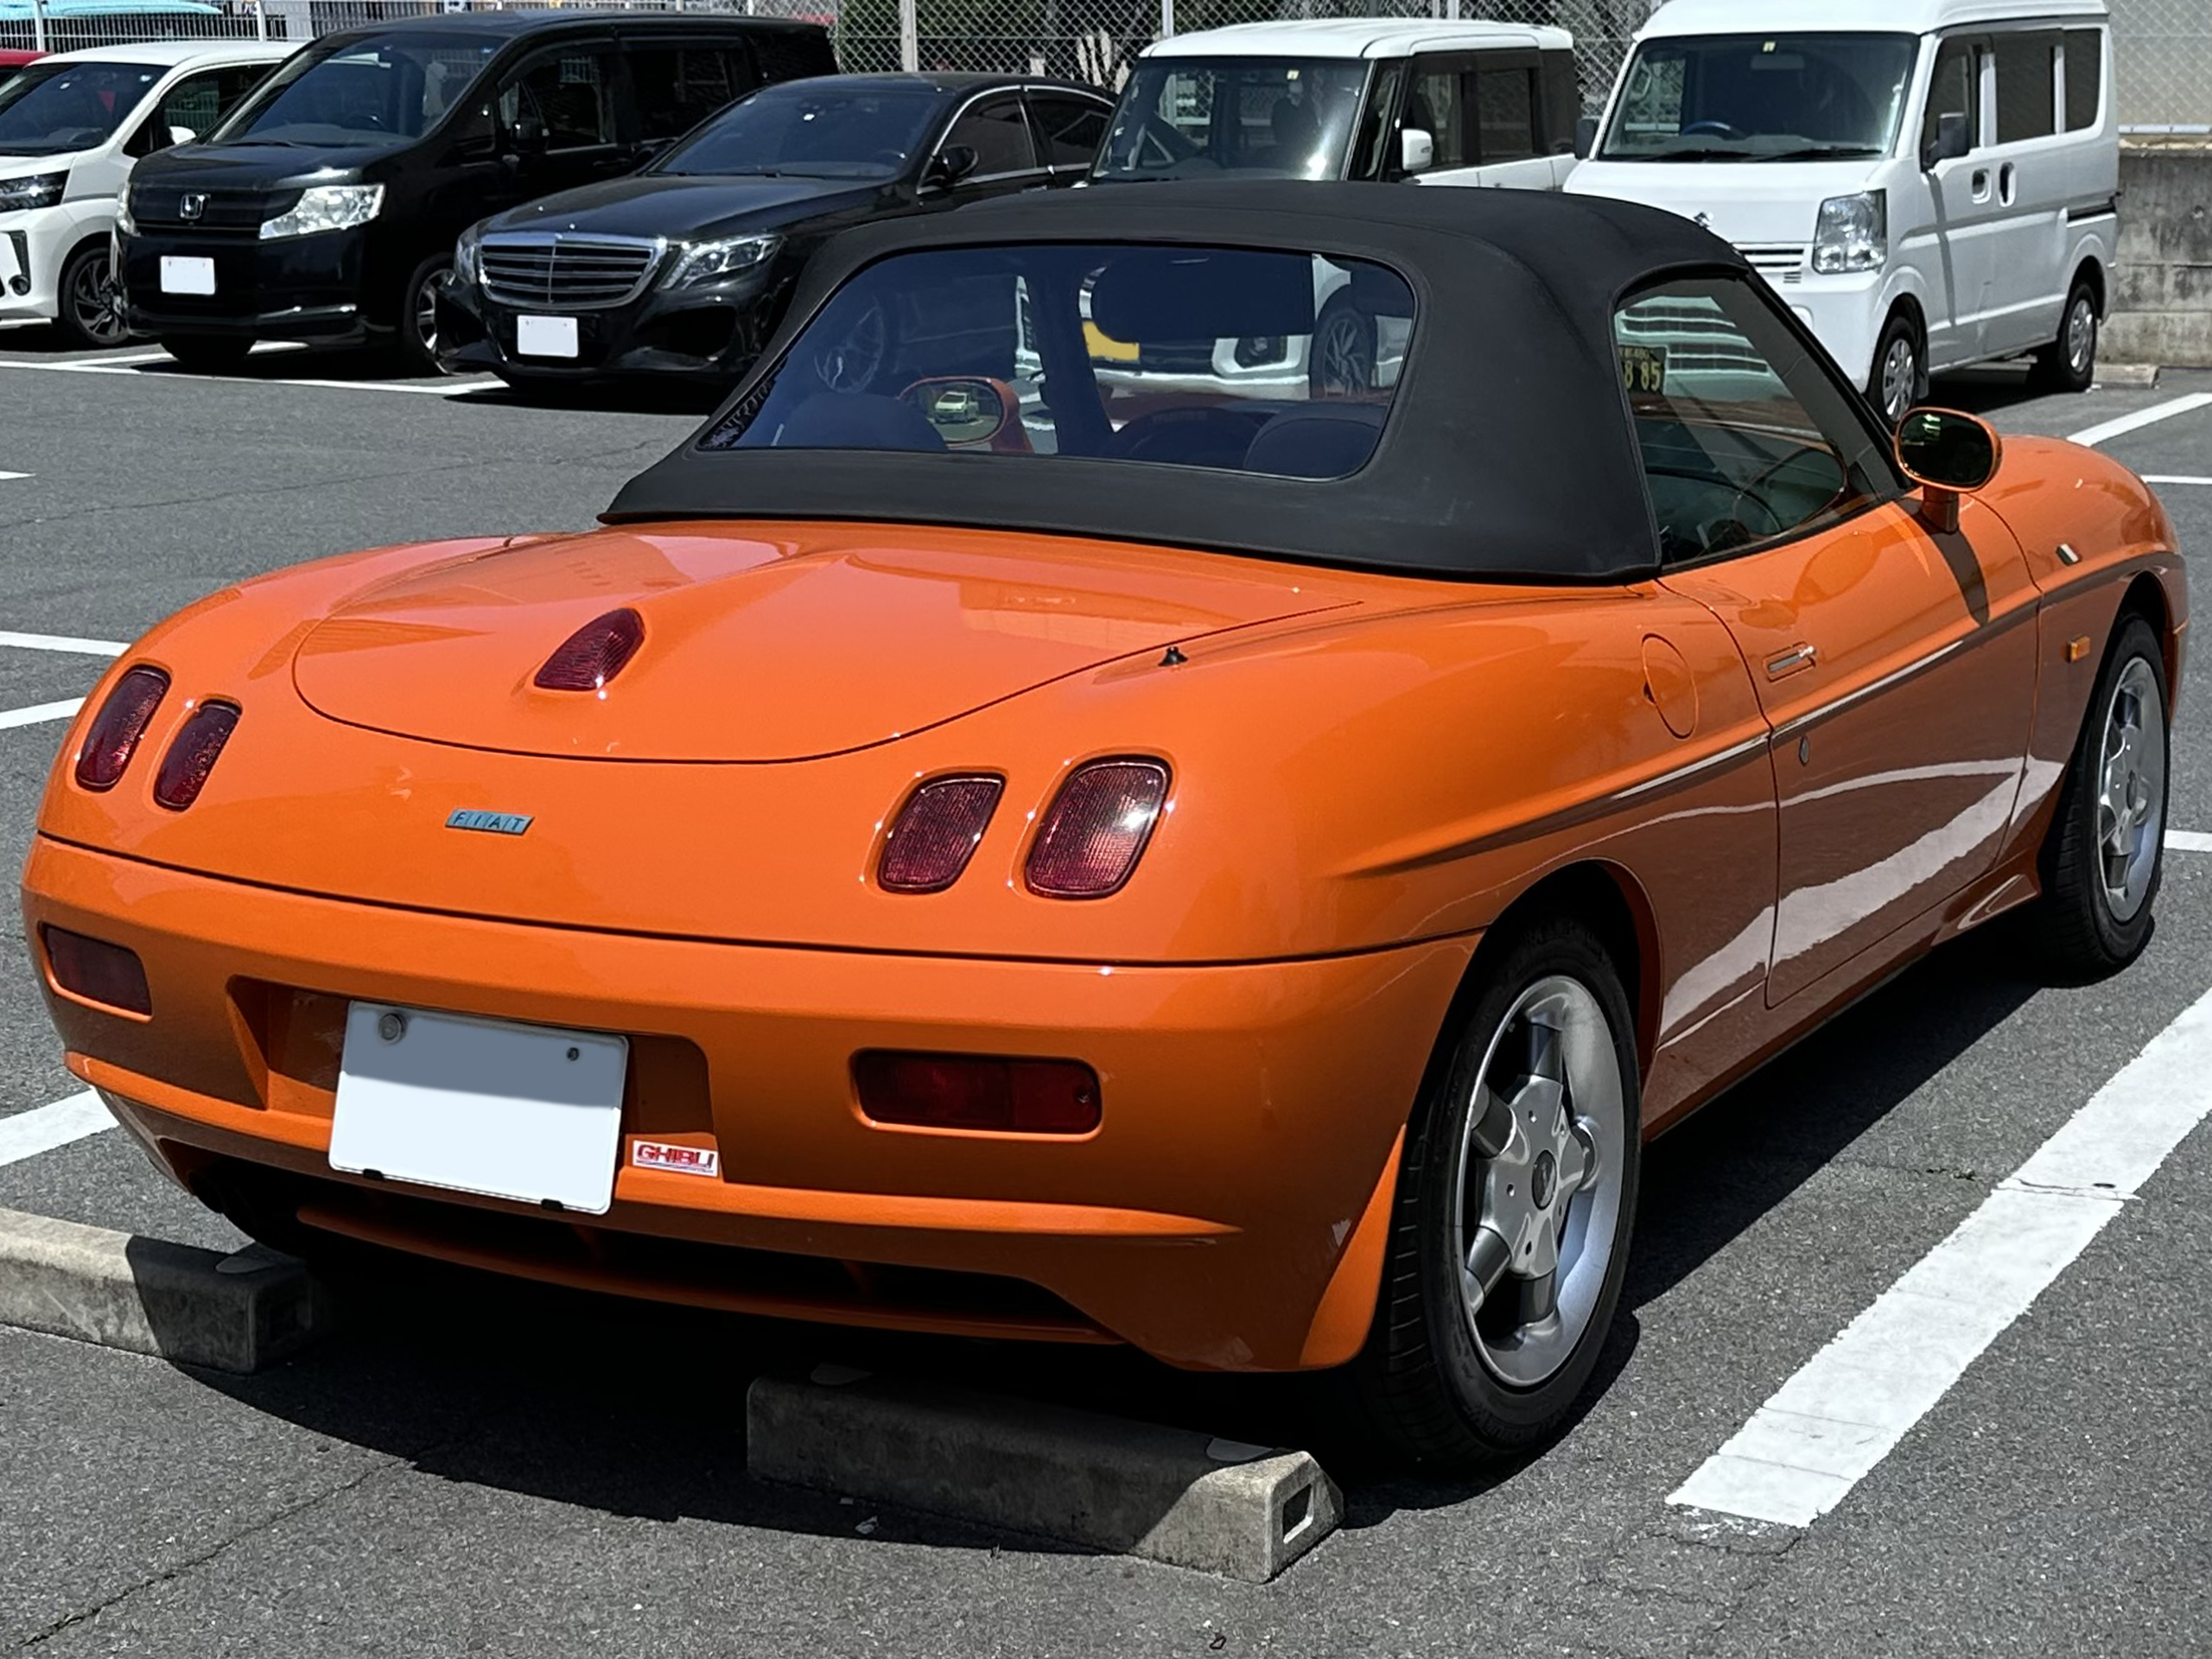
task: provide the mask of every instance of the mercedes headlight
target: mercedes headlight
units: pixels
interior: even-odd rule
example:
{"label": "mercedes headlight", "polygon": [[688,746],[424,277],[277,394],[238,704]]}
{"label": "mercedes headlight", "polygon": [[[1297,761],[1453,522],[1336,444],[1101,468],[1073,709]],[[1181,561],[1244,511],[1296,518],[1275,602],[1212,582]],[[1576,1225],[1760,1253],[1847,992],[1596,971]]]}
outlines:
{"label": "mercedes headlight", "polygon": [[375,218],[380,210],[385,192],[384,185],[317,186],[306,189],[298,203],[289,210],[262,222],[258,233],[262,240],[325,232],[358,226]]}
{"label": "mercedes headlight", "polygon": [[480,226],[471,226],[461,233],[455,245],[451,273],[453,282],[456,286],[474,284],[480,280],[481,239]]}
{"label": "mercedes headlight", "polygon": [[1886,262],[1886,192],[1880,189],[1823,200],[1819,207],[1812,257],[1813,270],[1820,274],[1839,274],[1879,270]]}
{"label": "mercedes headlight", "polygon": [[60,203],[65,193],[68,174],[64,171],[0,181],[0,213],[51,207]]}
{"label": "mercedes headlight", "polygon": [[736,238],[690,245],[671,268],[665,284],[671,288],[696,287],[728,280],[752,270],[772,257],[782,243],[779,236],[768,235]]}

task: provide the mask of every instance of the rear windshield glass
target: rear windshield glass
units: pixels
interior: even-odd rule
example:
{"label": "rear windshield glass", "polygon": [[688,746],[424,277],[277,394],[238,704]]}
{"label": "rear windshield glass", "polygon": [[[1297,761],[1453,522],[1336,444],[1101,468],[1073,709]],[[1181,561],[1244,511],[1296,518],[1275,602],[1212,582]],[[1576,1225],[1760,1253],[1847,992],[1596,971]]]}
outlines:
{"label": "rear windshield glass", "polygon": [[0,156],[30,156],[60,153],[97,147],[105,142],[165,71],[158,67],[100,61],[37,64],[0,76]]}
{"label": "rear windshield glass", "polygon": [[1877,157],[1887,153],[1894,141],[1919,44],[1910,35],[1866,33],[1778,34],[1654,39],[1637,46],[1630,63],[1599,158],[1606,161],[1688,161],[1762,162]]}
{"label": "rear windshield glass", "polygon": [[420,137],[460,102],[499,47],[480,36],[410,34],[403,40],[343,41],[307,48],[286,62],[213,137],[217,143],[389,148]]}
{"label": "rear windshield glass", "polygon": [[1414,299],[1403,278],[1380,265],[1303,253],[1141,245],[1058,245],[951,249],[892,256],[861,271],[808,323],[772,374],[702,440],[706,448],[787,448],[1077,456],[1316,479],[1344,477],[1366,464],[1382,435],[1413,337]]}
{"label": "rear windshield glass", "polygon": [[1140,60],[1117,105],[1114,124],[1094,173],[1100,181],[1208,177],[1225,173],[1325,180],[1342,175],[1367,76],[1367,64],[1356,60],[1229,58],[1217,60]]}
{"label": "rear windshield glass", "polygon": [[824,79],[772,86],[755,92],[705,124],[650,170],[664,174],[887,179],[901,175],[929,137],[939,104],[938,94],[925,86],[848,89]]}

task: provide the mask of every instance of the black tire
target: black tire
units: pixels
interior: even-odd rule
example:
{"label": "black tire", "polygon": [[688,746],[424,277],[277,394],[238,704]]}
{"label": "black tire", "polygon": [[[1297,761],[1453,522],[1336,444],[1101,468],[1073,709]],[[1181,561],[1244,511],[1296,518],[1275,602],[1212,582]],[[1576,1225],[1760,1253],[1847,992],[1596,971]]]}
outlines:
{"label": "black tire", "polygon": [[447,372],[436,358],[435,310],[435,289],[444,283],[451,270],[450,255],[438,254],[424,260],[413,270],[404,289],[396,322],[392,348],[399,366],[407,373],[423,376],[442,375]]}
{"label": "black tire", "polygon": [[2036,352],[2031,371],[2031,385],[2037,391],[2075,393],[2087,391],[2094,380],[2100,322],[2094,291],[2086,278],[2078,278],[2070,289],[2055,339]]}
{"label": "black tire", "polygon": [[1341,295],[1327,302],[1316,323],[1309,350],[1309,391],[1313,397],[1362,397],[1373,389],[1377,349],[1376,323]]}
{"label": "black tire", "polygon": [[[1353,1414],[1357,1449],[1384,1466],[1451,1476],[1524,1452],[1561,1426],[1589,1382],[1614,1319],[1632,1232],[1640,1171],[1640,1093],[1630,1009],[1617,969],[1598,938],[1578,921],[1560,918],[1536,922],[1499,941],[1409,1126],[1376,1313],[1366,1349],[1339,1379]],[[1474,1314],[1462,1293],[1459,1247],[1493,1212],[1473,1183],[1501,1173],[1469,1139],[1474,1102],[1490,1101],[1484,1128],[1496,1122],[1499,1096],[1477,1095],[1479,1081],[1496,1081],[1524,1059],[1529,1074],[1544,1071],[1530,1041],[1510,1049],[1525,999],[1565,982],[1580,988],[1605,1029],[1584,1022],[1567,1042],[1592,1059],[1590,1076],[1603,1084],[1600,1063],[1609,1050],[1617,1095],[1567,1085],[1559,1096],[1570,1120],[1596,1126],[1595,1144],[1619,1166],[1561,1200],[1566,1164],[1554,1165],[1552,1198],[1543,1199],[1541,1174],[1529,1182],[1529,1223],[1584,1242],[1572,1261],[1562,1249],[1557,1274],[1563,1316],[1572,1291],[1579,1326],[1560,1319],[1553,1343],[1558,1361],[1538,1377],[1508,1380],[1505,1362],[1542,1367],[1535,1343],[1516,1356],[1510,1344],[1541,1327],[1523,1326],[1503,1343],[1483,1329],[1494,1312],[1512,1319],[1529,1281],[1508,1269]],[[1523,1132],[1517,1110],[1507,1110],[1516,1147]],[[1608,1174],[1613,1213],[1600,1227]],[[1511,1103],[1527,1102],[1531,1079],[1525,1078]],[[1604,1258],[1586,1254],[1602,1239]],[[1545,1146],[1541,1126],[1530,1139]]]}
{"label": "black tire", "polygon": [[129,336],[121,312],[108,243],[105,239],[88,242],[73,251],[61,267],[57,283],[55,327],[70,347],[83,350],[105,349],[124,344]]}
{"label": "black tire", "polygon": [[160,337],[159,343],[182,367],[195,372],[220,374],[234,372],[244,364],[254,342],[245,339],[224,336],[171,335]]}
{"label": "black tire", "polygon": [[[2170,696],[2164,658],[2157,633],[2144,616],[2133,613],[2122,615],[2100,671],[2042,854],[2043,897],[2031,916],[2046,966],[2056,977],[2072,981],[2101,977],[2123,967],[2141,952],[2152,931],[2154,906],[2163,874],[2163,840],[2171,775]],[[2120,864],[2106,838],[2110,810],[2103,798],[2107,760],[2125,688],[2132,684],[2138,705],[2154,690],[2157,709],[2140,709],[2139,734],[2156,747],[2142,759],[2156,761],[2155,780],[2135,772],[2143,816],[2122,836],[2136,842],[2135,856]],[[2122,868],[2142,874],[2116,891],[2108,879]]]}
{"label": "black tire", "polygon": [[[1901,308],[1891,312],[1878,340],[1866,385],[1867,396],[1877,411],[1893,429],[1912,407],[1926,399],[1929,384],[1926,349],[1918,323],[1909,311]],[[1907,354],[1902,373],[1892,358],[1901,353]]]}

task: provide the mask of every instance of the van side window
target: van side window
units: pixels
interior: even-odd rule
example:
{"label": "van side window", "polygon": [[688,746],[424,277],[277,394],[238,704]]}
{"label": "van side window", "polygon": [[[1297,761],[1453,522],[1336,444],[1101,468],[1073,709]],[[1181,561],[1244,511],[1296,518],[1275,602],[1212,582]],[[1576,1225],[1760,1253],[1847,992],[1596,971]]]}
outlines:
{"label": "van side window", "polygon": [[1965,115],[1968,124],[1971,148],[1979,148],[1982,142],[1977,53],[1974,41],[1952,38],[1942,43],[1933,72],[1922,137],[1923,151],[1936,144],[1941,116]]}
{"label": "van side window", "polygon": [[508,133],[552,153],[609,145],[614,141],[608,71],[611,49],[594,48],[565,52],[532,63],[503,89],[499,101],[500,120]]}
{"label": "van side window", "polygon": [[1429,131],[1433,142],[1432,168],[1438,170],[1469,166],[1473,162],[1465,141],[1465,121],[1461,96],[1463,75],[1459,67],[1445,60],[1416,60],[1415,72],[1407,102],[1404,127]]}
{"label": "van side window", "polygon": [[2057,130],[2056,111],[2056,53],[2060,40],[2056,32],[2001,33],[1995,36],[1997,129],[1996,142],[2000,144],[2050,136]]}
{"label": "van side window", "polygon": [[1614,336],[1622,381],[1634,421],[1664,563],[1680,564],[1808,533],[1892,493],[1893,480],[1870,428],[1837,379],[1745,278],[1700,277],[1674,282],[1637,293],[1614,314]]}
{"label": "van side window", "polygon": [[1477,78],[1477,105],[1480,159],[1484,165],[1534,158],[1543,152],[1535,129],[1536,101],[1534,93],[1533,72],[1525,68],[1482,69]]}
{"label": "van side window", "polygon": [[2065,87],[2065,128],[2069,132],[2095,127],[2101,110],[2103,51],[2101,33],[2094,29],[2070,29],[2064,32],[2063,43]]}
{"label": "van side window", "polygon": [[741,47],[641,44],[630,47],[626,53],[636,92],[641,137],[648,141],[677,138],[758,85],[748,55]]}

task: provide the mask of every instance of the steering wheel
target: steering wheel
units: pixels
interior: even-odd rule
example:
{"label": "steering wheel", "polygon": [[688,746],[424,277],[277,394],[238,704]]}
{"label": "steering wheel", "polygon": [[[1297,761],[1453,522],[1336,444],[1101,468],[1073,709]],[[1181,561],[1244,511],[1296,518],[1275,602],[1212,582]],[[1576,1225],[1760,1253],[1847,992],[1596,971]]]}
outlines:
{"label": "steering wheel", "polygon": [[1685,125],[1679,130],[1680,136],[1709,135],[1728,139],[1737,139],[1745,136],[1731,124],[1723,120],[1709,119],[1696,122]]}

